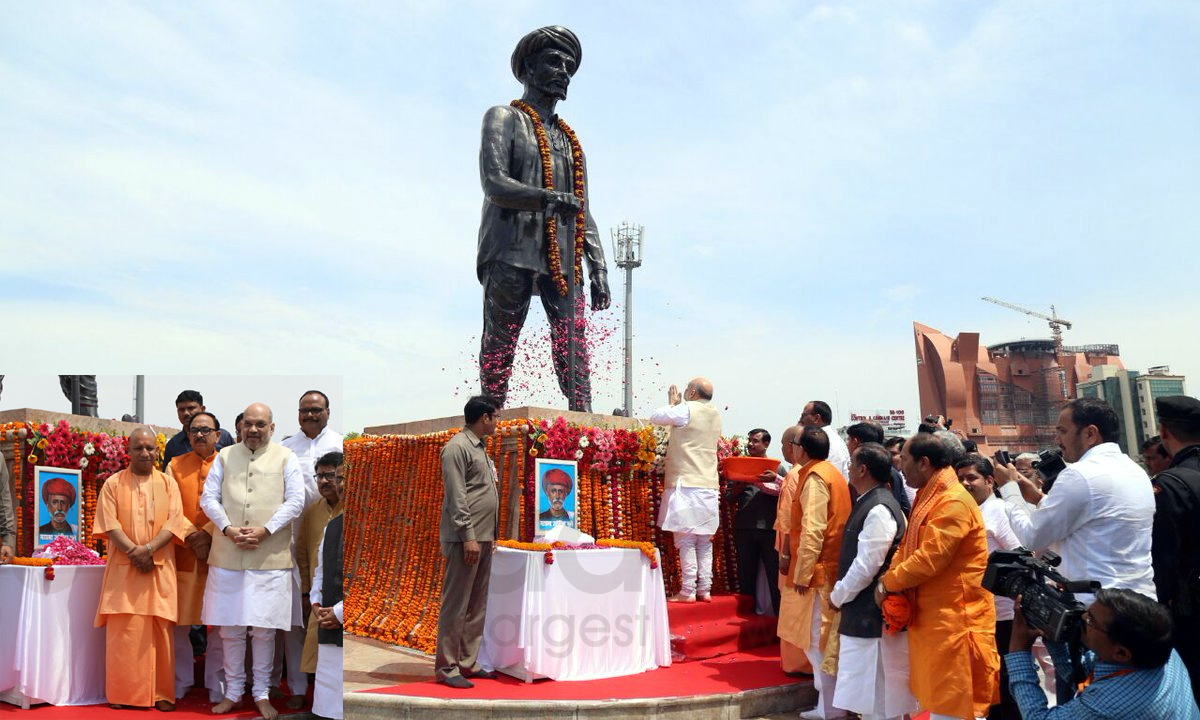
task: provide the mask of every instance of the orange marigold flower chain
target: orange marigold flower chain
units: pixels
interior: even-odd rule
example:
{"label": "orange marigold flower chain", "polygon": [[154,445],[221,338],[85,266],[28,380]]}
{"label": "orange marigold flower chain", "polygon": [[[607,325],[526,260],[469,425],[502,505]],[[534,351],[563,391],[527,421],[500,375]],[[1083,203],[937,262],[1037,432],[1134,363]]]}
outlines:
{"label": "orange marigold flower chain", "polygon": [[[586,228],[585,176],[583,154],[577,135],[560,116],[556,125],[567,137],[571,145],[573,164],[574,194],[581,204],[576,216],[574,239],[574,278],[576,287],[582,285],[582,258]],[[539,113],[530,105],[520,100],[512,100],[511,105],[529,116],[533,124],[541,160],[543,176],[543,188],[554,191],[553,164],[546,131]],[[557,220],[551,213],[546,212],[546,236],[549,270],[560,296],[568,297],[569,289],[562,265],[561,253],[558,242]]]}

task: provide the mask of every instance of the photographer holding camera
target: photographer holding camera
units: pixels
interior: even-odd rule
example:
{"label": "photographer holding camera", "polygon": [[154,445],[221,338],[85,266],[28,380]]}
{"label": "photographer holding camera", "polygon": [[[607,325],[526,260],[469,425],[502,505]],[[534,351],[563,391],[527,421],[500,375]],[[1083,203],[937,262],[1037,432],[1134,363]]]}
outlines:
{"label": "photographer holding camera", "polygon": [[1200,720],[1200,712],[1190,686],[1187,672],[1178,654],[1172,648],[1172,623],[1167,610],[1149,598],[1126,589],[1100,589],[1083,617],[1082,643],[1089,650],[1082,661],[1089,674],[1083,689],[1050,710],[1038,681],[1034,660],[1030,651],[1037,633],[1027,624],[1018,599],[1008,654],[1004,657],[1011,691],[1025,720],[1076,718],[1125,718],[1141,720]]}
{"label": "photographer holding camera", "polygon": [[[1155,508],[1154,496],[1146,472],[1123,453],[1117,443],[1119,424],[1116,413],[1105,401],[1095,398],[1081,398],[1068,402],[1059,416],[1056,439],[1066,461],[1073,464],[1060,471],[1052,491],[1031,510],[1022,497],[1016,481],[1017,469],[1012,465],[995,467],[995,477],[1002,496],[1011,506],[1010,524],[1022,546],[1037,550],[1051,548],[1063,558],[1060,572],[1068,578],[1099,581],[1101,587],[1129,589],[1155,599],[1151,555],[1151,533]],[[1047,642],[1059,678],[1071,678],[1073,666],[1063,644]],[[1060,703],[1072,699],[1070,682],[1058,682],[1057,692]],[[1078,599],[1086,605],[1092,598],[1081,594]]]}

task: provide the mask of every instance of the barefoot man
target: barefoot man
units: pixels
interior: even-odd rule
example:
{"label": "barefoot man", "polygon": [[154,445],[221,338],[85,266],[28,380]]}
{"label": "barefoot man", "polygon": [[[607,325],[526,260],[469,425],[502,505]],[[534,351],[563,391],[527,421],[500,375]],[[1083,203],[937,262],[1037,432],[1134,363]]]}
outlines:
{"label": "barefoot man", "polygon": [[270,441],[274,430],[272,410],[264,404],[254,404],[246,409],[241,426],[244,441],[219,451],[206,479],[201,506],[215,528],[209,558],[209,573],[203,604],[203,623],[218,626],[224,648],[224,669],[227,683],[226,698],[211,710],[221,715],[241,706],[241,691],[245,684],[245,648],[248,633],[253,650],[253,699],[264,720],[274,720],[278,715],[268,700],[276,630],[288,630],[292,624],[292,582],[291,523],[303,513],[305,497],[304,480],[299,461],[292,451]]}

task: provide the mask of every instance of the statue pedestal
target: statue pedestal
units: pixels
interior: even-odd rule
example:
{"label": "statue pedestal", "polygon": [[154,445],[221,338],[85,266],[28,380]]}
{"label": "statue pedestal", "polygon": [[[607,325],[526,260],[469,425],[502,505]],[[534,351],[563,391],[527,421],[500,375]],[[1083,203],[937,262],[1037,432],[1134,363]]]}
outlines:
{"label": "statue pedestal", "polygon": [[[635,430],[645,426],[648,421],[640,419],[594,413],[587,413],[547,408],[525,406],[501,410],[499,414],[499,420],[529,419],[534,421],[547,420],[552,422],[560,416],[570,423],[588,426]],[[439,432],[462,427],[464,420],[463,415],[366,427],[363,432],[368,435],[420,435]]]}

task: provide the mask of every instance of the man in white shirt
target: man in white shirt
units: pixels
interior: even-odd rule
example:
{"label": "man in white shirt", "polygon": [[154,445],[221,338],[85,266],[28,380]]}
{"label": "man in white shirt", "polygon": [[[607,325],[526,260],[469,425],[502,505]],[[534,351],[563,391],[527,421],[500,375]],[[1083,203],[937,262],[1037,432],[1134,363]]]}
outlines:
{"label": "man in white shirt", "polygon": [[[298,418],[301,431],[283,440],[280,445],[294,452],[299,461],[304,480],[306,508],[318,500],[320,495],[315,476],[315,462],[329,452],[343,452],[343,436],[329,428],[330,404],[326,394],[318,390],[309,390],[299,399]],[[272,669],[271,689],[278,688],[286,658],[289,691],[291,695],[286,705],[290,710],[303,707],[307,690],[307,676],[302,670],[303,647],[306,635],[302,613],[301,582],[296,565],[293,620],[297,623],[284,633],[277,633],[275,658]],[[292,553],[295,559],[301,523],[293,523]]]}
{"label": "man in white shirt", "polygon": [[290,525],[304,511],[304,486],[300,463],[293,452],[269,441],[274,430],[272,410],[261,403],[246,408],[242,424],[244,442],[220,450],[207,476],[199,505],[216,528],[209,555],[209,569],[201,619],[206,625],[219,627],[224,648],[224,667],[227,683],[226,698],[211,709],[218,715],[241,706],[241,692],[245,685],[245,649],[248,633],[253,647],[253,698],[264,719],[274,720],[278,715],[268,700],[275,630],[288,630],[293,624],[293,560]]}
{"label": "man in white shirt", "polygon": [[[1050,548],[1063,558],[1058,571],[1070,579],[1098,581],[1106,589],[1129,589],[1151,598],[1156,598],[1151,556],[1151,539],[1155,502],[1152,487],[1146,472],[1122,452],[1117,442],[1120,430],[1118,416],[1106,402],[1097,398],[1080,398],[1069,402],[1059,415],[1055,438],[1066,462],[1071,463],[1058,476],[1051,491],[1032,510],[1023,499],[1016,479],[1017,471],[1014,465],[994,469],[1002,498],[1009,504],[1011,529],[1024,547],[1036,550]],[[1070,679],[1070,661],[1063,645],[1047,643],[1055,662],[1057,678]],[[1064,703],[1072,699],[1074,688],[1071,681],[1058,682],[1059,702]],[[1086,605],[1092,601],[1090,594],[1076,597]]]}
{"label": "man in white shirt", "polygon": [[[1020,546],[1020,542],[1012,531],[1005,503],[995,496],[994,469],[991,461],[979,454],[969,454],[954,465],[961,484],[978,504],[984,521],[989,554],[998,550],[1013,550]],[[1009,691],[1004,656],[1008,651],[1013,626],[1014,604],[1012,599],[996,595],[993,599],[996,613],[996,645],[1001,658],[1000,685],[1000,702],[990,708],[989,717],[996,720],[1020,720],[1019,710]]]}
{"label": "man in white shirt", "polygon": [[845,441],[836,430],[831,427],[832,421],[832,411],[827,402],[817,400],[808,402],[805,406],[797,423],[804,426],[815,426],[823,429],[828,437],[830,448],[827,460],[836,467],[843,477],[848,476],[850,460],[850,454]]}
{"label": "man in white shirt", "polygon": [[840,613],[838,673],[833,700],[834,707],[859,713],[864,720],[897,717],[916,710],[917,703],[909,688],[908,637],[903,633],[884,634],[882,612],[874,600],[873,589],[887,567],[906,527],[905,515],[888,483],[893,479],[890,453],[880,443],[868,442],[860,445],[854,453],[850,467],[851,483],[858,494],[844,532],[838,566],[838,579],[829,597],[830,606]]}
{"label": "man in white shirt", "polygon": [[712,537],[719,527],[717,445],[721,432],[721,419],[717,410],[710,405],[713,389],[710,380],[698,377],[689,382],[683,394],[673,384],[668,391],[669,404],[653,411],[650,422],[671,427],[666,457],[665,484],[658,521],[663,530],[671,532],[680,557],[682,580],[679,592],[667,600],[674,602],[711,601],[712,567]]}

